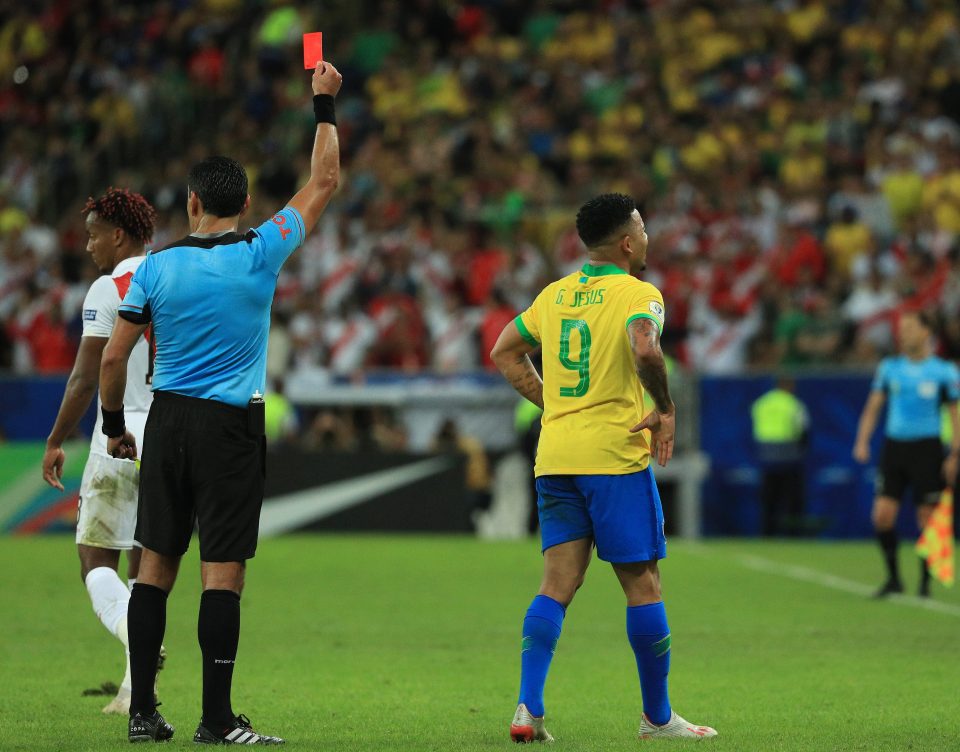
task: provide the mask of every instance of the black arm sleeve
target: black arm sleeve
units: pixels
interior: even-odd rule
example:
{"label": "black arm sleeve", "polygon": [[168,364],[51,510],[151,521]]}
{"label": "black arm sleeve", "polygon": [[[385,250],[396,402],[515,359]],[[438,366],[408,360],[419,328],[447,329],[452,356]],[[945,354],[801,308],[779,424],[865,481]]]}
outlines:
{"label": "black arm sleeve", "polygon": [[136,325],[145,325],[151,323],[152,319],[151,313],[149,305],[146,305],[142,311],[138,312],[122,309],[118,309],[118,315],[125,320]]}

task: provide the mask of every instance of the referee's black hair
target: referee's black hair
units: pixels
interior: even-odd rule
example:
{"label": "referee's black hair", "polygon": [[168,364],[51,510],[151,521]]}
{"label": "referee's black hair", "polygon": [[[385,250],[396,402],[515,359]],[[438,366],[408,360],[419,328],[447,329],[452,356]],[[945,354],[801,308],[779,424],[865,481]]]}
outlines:
{"label": "referee's black hair", "polygon": [[576,219],[576,225],[578,233],[581,239],[588,248],[597,246],[610,239],[614,232],[626,225],[636,207],[636,201],[628,195],[617,193],[609,193],[597,196],[587,202],[579,209]]}
{"label": "referee's black hair", "polygon": [[193,166],[188,176],[188,190],[196,193],[202,203],[204,212],[219,217],[231,217],[239,215],[243,209],[248,193],[248,178],[243,166],[235,160],[222,156],[211,156]]}

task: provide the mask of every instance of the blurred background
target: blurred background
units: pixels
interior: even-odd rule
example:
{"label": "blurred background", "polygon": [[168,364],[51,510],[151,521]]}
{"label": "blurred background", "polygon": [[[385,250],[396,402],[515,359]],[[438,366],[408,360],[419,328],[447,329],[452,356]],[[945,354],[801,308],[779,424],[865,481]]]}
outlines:
{"label": "blurred background", "polygon": [[[64,494],[43,485],[39,460],[79,344],[81,300],[98,273],[87,255],[81,209],[87,198],[115,185],[144,193],[161,215],[152,248],[186,235],[186,175],[192,163],[213,152],[242,160],[251,178],[253,226],[282,207],[308,173],[313,127],[309,80],[301,61],[301,33],[322,29],[325,55],[344,75],[337,111],[344,177],[320,225],[279,277],[270,337],[268,415],[271,442],[264,532],[300,529],[475,531],[486,537],[518,537],[531,533],[530,496],[538,417],[493,371],[487,354],[500,331],[549,282],[581,266],[585,253],[572,224],[578,205],[599,192],[622,191],[635,196],[651,237],[647,280],[661,288],[668,308],[663,341],[678,409],[678,457],[658,472],[671,534],[867,537],[874,471],[850,457],[857,423],[877,360],[895,350],[898,312],[919,309],[937,312],[940,355],[960,359],[960,16],[952,0],[611,1],[590,3],[513,0],[305,3],[229,0],[134,3],[0,0],[0,529],[24,533],[70,528],[87,444],[82,435],[69,451]],[[789,501],[779,518],[766,515],[761,492],[772,482],[763,447],[771,427],[758,400],[778,383],[790,395],[796,430]]]}

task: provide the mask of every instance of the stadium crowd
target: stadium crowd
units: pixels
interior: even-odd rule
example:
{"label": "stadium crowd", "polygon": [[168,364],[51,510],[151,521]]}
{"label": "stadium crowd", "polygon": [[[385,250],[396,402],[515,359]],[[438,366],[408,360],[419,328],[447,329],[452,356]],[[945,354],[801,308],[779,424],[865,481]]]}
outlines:
{"label": "stadium crowd", "polygon": [[313,122],[300,53],[301,32],[323,28],[326,54],[345,75],[337,107],[344,158],[342,186],[324,223],[283,270],[274,307],[269,370],[276,378],[297,369],[320,369],[353,379],[374,368],[455,372],[491,367],[487,354],[500,330],[549,281],[580,266],[584,254],[572,223],[578,204],[600,191],[618,190],[635,195],[652,239],[647,279],[661,288],[669,311],[663,345],[685,366],[703,372],[732,373],[755,367],[871,364],[894,346],[891,319],[902,307],[937,309],[943,323],[942,354],[960,358],[960,17],[952,0],[670,0],[581,2],[512,0],[365,2],[323,13],[287,2],[184,0],[136,4],[55,0],[26,4],[3,0],[0,19],[0,367],[28,374],[69,371],[78,345],[81,299],[97,272],[86,256],[81,209],[87,197],[113,184],[142,192],[160,212],[154,248],[185,235],[185,176],[191,162],[212,151],[241,157],[254,185],[250,225],[270,215],[306,171]]}

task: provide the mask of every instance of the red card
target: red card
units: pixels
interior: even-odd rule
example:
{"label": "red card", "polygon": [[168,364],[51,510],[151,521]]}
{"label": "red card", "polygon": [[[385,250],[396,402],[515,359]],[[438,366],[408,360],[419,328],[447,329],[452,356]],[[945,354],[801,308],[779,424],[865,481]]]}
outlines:
{"label": "red card", "polygon": [[312,70],[316,68],[317,64],[323,60],[322,49],[322,32],[314,32],[303,34],[303,42],[304,64],[305,69]]}

